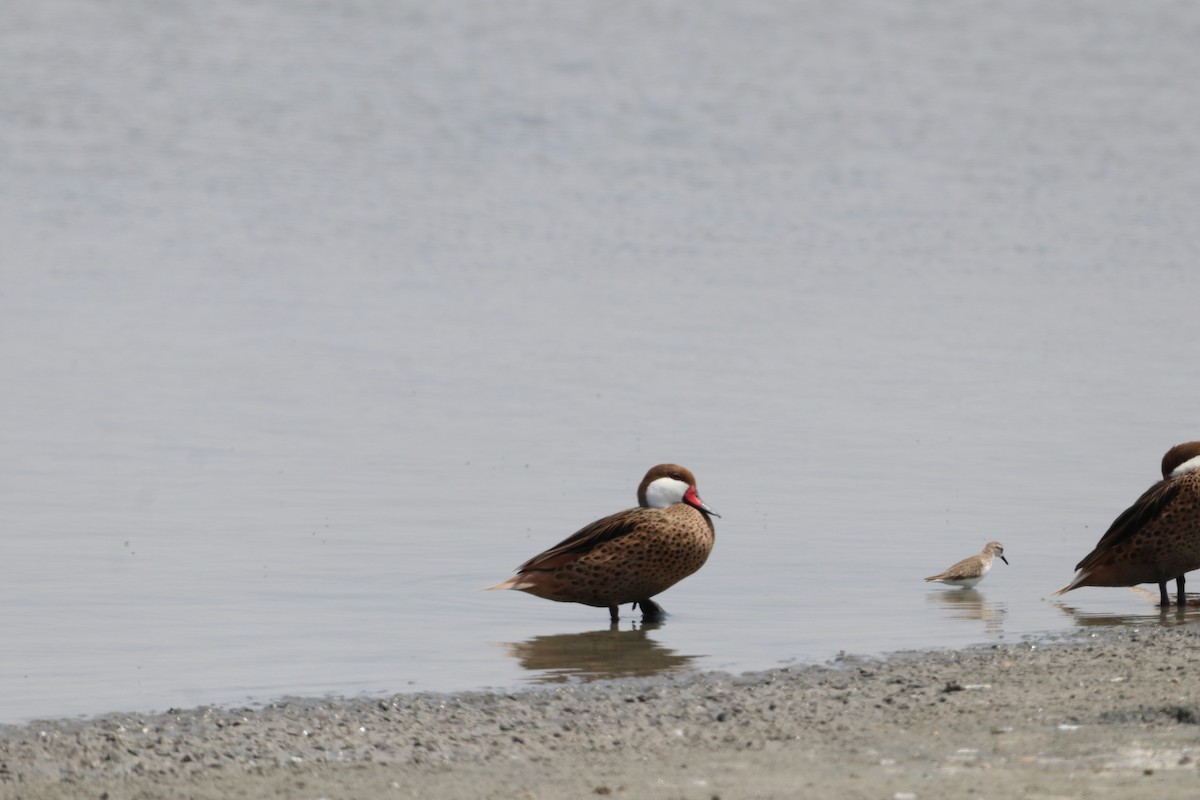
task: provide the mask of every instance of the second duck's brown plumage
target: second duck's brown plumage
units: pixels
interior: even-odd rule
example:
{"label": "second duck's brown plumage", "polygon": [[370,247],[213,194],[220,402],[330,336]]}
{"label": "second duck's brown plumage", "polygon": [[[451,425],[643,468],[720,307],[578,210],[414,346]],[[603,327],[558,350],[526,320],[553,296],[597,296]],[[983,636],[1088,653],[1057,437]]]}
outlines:
{"label": "second duck's brown plumage", "polygon": [[1082,586],[1131,586],[1142,583],[1157,583],[1160,590],[1160,604],[1165,607],[1171,603],[1166,584],[1173,579],[1176,583],[1178,604],[1185,605],[1185,573],[1200,568],[1200,442],[1190,442],[1172,447],[1164,456],[1161,467],[1163,479],[1151,487],[1131,506],[1119,515],[1091,552],[1076,567],[1077,573],[1071,582],[1055,594],[1061,594]]}
{"label": "second duck's brown plumage", "polygon": [[710,516],[718,516],[702,502],[696,490],[696,479],[688,469],[674,464],[661,464],[650,469],[637,489],[639,506],[598,520],[520,566],[516,576],[489,589],[515,589],[558,602],[573,602],[609,608],[612,621],[618,620],[618,606],[625,602],[639,604],[646,619],[660,618],[663,610],[650,599],[699,569],[706,562],[715,541],[715,530]]}

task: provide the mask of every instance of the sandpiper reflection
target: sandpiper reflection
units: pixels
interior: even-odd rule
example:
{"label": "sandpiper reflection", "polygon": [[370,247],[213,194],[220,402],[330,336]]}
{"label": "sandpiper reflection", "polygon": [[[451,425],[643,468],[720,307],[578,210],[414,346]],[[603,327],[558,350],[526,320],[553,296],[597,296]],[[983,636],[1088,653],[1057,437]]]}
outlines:
{"label": "sandpiper reflection", "polygon": [[[1169,608],[1157,606],[1150,607],[1139,613],[1120,613],[1088,612],[1062,602],[1054,603],[1062,612],[1072,617],[1075,624],[1081,627],[1104,626],[1133,626],[1154,624],[1171,626],[1200,621],[1200,596],[1194,594],[1186,596],[1186,603],[1182,606],[1177,604]],[[1140,586],[1130,587],[1130,591],[1152,603],[1158,601],[1159,595]]]}
{"label": "sandpiper reflection", "polygon": [[659,627],[659,623],[645,623],[623,631],[616,623],[607,629],[578,633],[536,636],[524,642],[503,644],[509,654],[517,659],[523,668],[535,673],[530,679],[542,683],[563,682],[575,677],[586,681],[687,670],[698,656],[678,654],[648,636],[648,632]]}
{"label": "sandpiper reflection", "polygon": [[950,618],[955,619],[983,621],[985,630],[990,634],[1003,631],[1003,622],[1007,612],[1005,604],[987,601],[983,595],[975,589],[968,588],[955,591],[942,591],[928,593],[928,602],[935,603],[943,606],[948,610]]}

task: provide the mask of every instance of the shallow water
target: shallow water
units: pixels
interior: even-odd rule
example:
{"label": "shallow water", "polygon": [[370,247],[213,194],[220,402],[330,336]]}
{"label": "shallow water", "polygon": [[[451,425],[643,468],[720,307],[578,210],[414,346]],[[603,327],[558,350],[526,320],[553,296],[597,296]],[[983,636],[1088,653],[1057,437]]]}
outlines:
{"label": "shallow water", "polygon": [[[202,3],[174,5],[17,1],[0,36],[0,116],[0,270],[2,497],[0,720],[313,694],[461,689],[686,668],[746,670],[857,653],[1014,639],[1095,624],[1178,624],[1141,590],[1089,589],[1048,600],[1116,515],[1153,481],[1168,446],[1199,437],[1193,400],[1200,111],[1189,94],[1200,56],[1188,35],[1200,13],[1185,4],[807,4],[413,3]],[[479,590],[592,519],[631,505],[644,470],[667,459],[694,469],[703,498],[719,512],[717,548],[705,569],[659,597],[672,617],[644,629],[628,614],[614,633],[603,610]],[[1008,557],[974,592],[928,586],[922,580],[992,540],[1002,540]]]}

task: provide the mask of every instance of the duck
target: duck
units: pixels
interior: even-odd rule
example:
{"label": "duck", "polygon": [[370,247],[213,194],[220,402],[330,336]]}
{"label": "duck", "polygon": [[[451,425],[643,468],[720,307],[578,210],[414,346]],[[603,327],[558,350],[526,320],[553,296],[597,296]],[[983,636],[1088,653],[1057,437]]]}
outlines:
{"label": "duck", "polygon": [[1168,583],[1174,579],[1179,607],[1186,606],[1185,574],[1200,567],[1200,440],[1175,445],[1165,453],[1161,463],[1161,478],[1115,519],[1091,552],[1076,565],[1074,578],[1055,594],[1060,595],[1082,586],[1132,586],[1143,583],[1158,583],[1161,608],[1170,607]]}
{"label": "duck", "polygon": [[706,562],[715,544],[715,528],[712,518],[721,516],[700,499],[693,472],[679,464],[665,463],[650,467],[637,489],[638,506],[598,519],[520,565],[514,577],[486,589],[490,590],[513,589],[558,602],[570,602],[609,609],[611,623],[619,621],[619,606],[628,602],[641,609],[644,621],[660,621],[667,613],[652,598],[699,570]]}

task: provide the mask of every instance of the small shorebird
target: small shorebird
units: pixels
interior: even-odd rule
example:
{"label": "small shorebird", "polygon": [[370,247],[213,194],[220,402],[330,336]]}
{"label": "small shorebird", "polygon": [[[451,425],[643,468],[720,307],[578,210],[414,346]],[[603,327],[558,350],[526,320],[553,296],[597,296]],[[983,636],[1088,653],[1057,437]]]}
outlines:
{"label": "small shorebird", "polygon": [[1004,555],[1004,548],[1001,543],[993,541],[986,544],[981,552],[956,563],[941,573],[925,578],[925,582],[939,582],[949,585],[965,588],[970,588],[981,582],[992,567],[994,557],[997,556],[1007,564],[1007,560]]}
{"label": "small shorebird", "polygon": [[628,602],[640,606],[645,620],[659,620],[665,613],[651,598],[699,569],[705,563],[714,545],[715,531],[711,516],[720,516],[702,502],[697,493],[695,476],[686,468],[673,464],[661,464],[649,469],[638,489],[638,507],[622,511],[591,523],[558,544],[519,566],[515,577],[487,589],[515,589],[558,602],[575,602],[609,609],[611,621],[618,621],[618,605]]}
{"label": "small shorebird", "polygon": [[1158,583],[1161,607],[1170,607],[1167,583],[1175,579],[1178,605],[1186,606],[1185,573],[1200,567],[1200,442],[1188,442],[1171,448],[1164,456],[1161,464],[1162,480],[1153,485],[1114,521],[1092,551],[1076,567],[1077,573],[1069,584],[1055,593],[1059,595],[1082,586],[1132,586],[1142,583]]}

